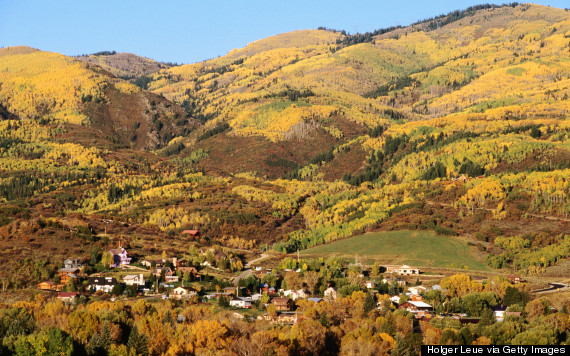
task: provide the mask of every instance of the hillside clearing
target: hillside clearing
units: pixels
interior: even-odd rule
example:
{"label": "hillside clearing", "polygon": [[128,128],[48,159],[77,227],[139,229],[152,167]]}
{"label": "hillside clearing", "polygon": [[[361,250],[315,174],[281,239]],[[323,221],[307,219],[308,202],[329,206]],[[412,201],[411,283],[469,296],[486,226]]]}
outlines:
{"label": "hillside clearing", "polygon": [[430,231],[386,231],[370,233],[312,248],[299,252],[303,255],[317,255],[321,256],[340,255],[348,257],[360,256],[375,259],[384,264],[407,264],[428,267],[461,267],[465,266],[473,270],[490,270],[484,264],[476,260],[473,256],[474,251],[471,251],[467,243],[455,238],[444,236],[439,236]]}

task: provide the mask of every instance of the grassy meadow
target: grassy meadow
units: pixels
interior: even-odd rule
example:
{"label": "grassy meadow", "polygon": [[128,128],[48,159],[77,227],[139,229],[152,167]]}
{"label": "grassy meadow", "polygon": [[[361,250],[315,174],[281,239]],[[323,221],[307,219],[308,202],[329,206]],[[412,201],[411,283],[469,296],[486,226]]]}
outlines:
{"label": "grassy meadow", "polygon": [[323,256],[340,255],[351,258],[356,256],[375,259],[384,264],[408,264],[416,266],[435,267],[461,267],[465,266],[473,270],[489,270],[484,264],[476,260],[473,255],[475,251],[470,249],[467,243],[456,238],[444,236],[439,236],[430,231],[386,231],[370,233],[338,241],[301,251],[301,255]]}

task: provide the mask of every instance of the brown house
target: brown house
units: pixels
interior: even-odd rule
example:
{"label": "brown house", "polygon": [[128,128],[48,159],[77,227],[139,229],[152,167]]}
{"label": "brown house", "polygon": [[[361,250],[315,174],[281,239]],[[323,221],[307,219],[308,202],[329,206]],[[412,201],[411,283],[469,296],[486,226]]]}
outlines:
{"label": "brown house", "polygon": [[237,294],[237,288],[235,287],[226,287],[223,289],[223,293],[232,294],[230,295],[236,296]]}
{"label": "brown house", "polygon": [[180,233],[183,235],[185,235],[190,238],[195,240],[196,239],[200,238],[200,235],[199,230],[184,230]]}
{"label": "brown house", "polygon": [[75,275],[79,273],[79,268],[60,268],[58,271],[58,275],[61,277],[68,274]]}
{"label": "brown house", "polygon": [[78,275],[74,274],[67,274],[60,277],[60,283],[64,285],[66,285],[72,280],[76,281],[76,282],[81,280],[81,279]]}
{"label": "brown house", "polygon": [[45,281],[43,282],[42,282],[37,285],[38,289],[43,290],[56,290],[56,284],[50,281]]}
{"label": "brown house", "polygon": [[165,274],[165,282],[169,282],[170,283],[174,282],[178,282],[179,278],[172,271],[170,267],[158,267],[153,270],[153,275],[158,278],[160,278],[162,274],[163,270]]}
{"label": "brown house", "polygon": [[274,306],[276,311],[291,311],[293,308],[293,303],[292,299],[288,298],[275,298],[271,301]]}
{"label": "brown house", "polygon": [[171,269],[170,267],[158,267],[154,268],[153,272],[152,272],[155,277],[160,278],[163,271],[164,271],[166,277],[171,276],[175,275],[174,274]]}

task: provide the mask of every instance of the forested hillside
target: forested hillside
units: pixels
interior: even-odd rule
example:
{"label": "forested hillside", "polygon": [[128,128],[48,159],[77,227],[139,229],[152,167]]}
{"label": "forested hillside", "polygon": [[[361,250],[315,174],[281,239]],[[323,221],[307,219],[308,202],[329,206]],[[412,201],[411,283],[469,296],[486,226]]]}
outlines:
{"label": "forested hillside", "polygon": [[59,54],[39,51],[26,47],[11,47],[0,50],[0,104],[9,112],[20,118],[22,124],[38,126],[38,131],[55,126],[77,125],[94,129],[111,141],[138,148],[155,149],[164,145],[177,135],[188,134],[196,124],[180,107],[157,95],[142,90],[138,87],[113,76],[100,67],[88,64]]}
{"label": "forested hillside", "polygon": [[[141,254],[184,246],[176,238],[183,229],[194,228],[223,246],[291,252],[370,231],[400,229],[433,230],[439,234],[464,237],[478,258],[492,268],[514,268],[538,275],[570,254],[567,236],[570,211],[570,122],[568,118],[570,83],[570,12],[549,7],[513,4],[506,6],[481,6],[409,25],[356,36],[328,29],[296,31],[260,40],[215,59],[189,65],[155,68],[156,62],[136,59],[149,64],[127,73],[117,63],[98,58],[77,59],[23,47],[0,49],[0,174],[2,261],[36,258],[51,264],[49,254],[88,254],[93,244],[102,248],[123,240]],[[39,276],[12,280],[8,269],[4,269],[9,284],[24,285]],[[135,81],[137,86],[115,75]]]}
{"label": "forested hillside", "polygon": [[[566,131],[565,117],[567,112],[569,28],[568,11],[534,5],[514,5],[501,7],[485,6],[418,23],[409,27],[380,30],[368,34],[352,36],[330,30],[297,31],[258,41],[214,60],[172,68],[153,74],[149,89],[179,103],[192,115],[207,123],[196,147],[208,147],[220,165],[233,172],[241,169],[222,159],[222,153],[207,144],[206,136],[215,142],[224,140],[211,132],[225,132],[219,136],[261,137],[274,144],[259,150],[256,161],[258,168],[242,164],[251,170],[277,177],[285,170],[292,176],[315,157],[296,151],[287,143],[300,140],[320,154],[329,148],[336,153],[340,147],[366,150],[350,157],[357,162],[347,167],[344,159],[336,155],[319,169],[327,178],[339,178],[344,174],[365,173],[365,158],[383,146],[386,138],[405,133],[412,144],[420,148],[431,146],[434,139],[447,140],[440,147],[467,139],[461,135],[468,128],[485,147],[488,135],[509,131],[526,137],[532,127],[554,133],[554,141],[562,142]],[[552,145],[555,165],[565,160],[564,150]],[[435,164],[436,155],[430,154],[431,160],[416,172],[426,173],[426,166]],[[446,162],[445,168],[453,174],[459,167]],[[530,142],[525,137],[516,149],[529,150],[520,146]],[[268,147],[280,147],[282,152],[272,152]],[[251,139],[244,141],[258,145],[258,141]],[[430,130],[414,130],[424,125]],[[528,153],[519,155],[522,161]],[[330,147],[322,147],[327,140]],[[370,170],[379,171],[369,164]]]}

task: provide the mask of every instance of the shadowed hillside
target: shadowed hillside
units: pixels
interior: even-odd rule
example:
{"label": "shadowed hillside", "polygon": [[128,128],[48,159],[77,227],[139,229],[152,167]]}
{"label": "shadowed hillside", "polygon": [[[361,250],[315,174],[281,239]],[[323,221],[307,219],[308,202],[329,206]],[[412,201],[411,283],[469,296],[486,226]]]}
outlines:
{"label": "shadowed hillside", "polygon": [[153,73],[168,67],[167,65],[154,61],[154,60],[142,57],[129,53],[110,53],[108,54],[101,54],[83,55],[75,57],[76,59],[97,65],[105,69],[114,75],[126,79],[132,79]]}

